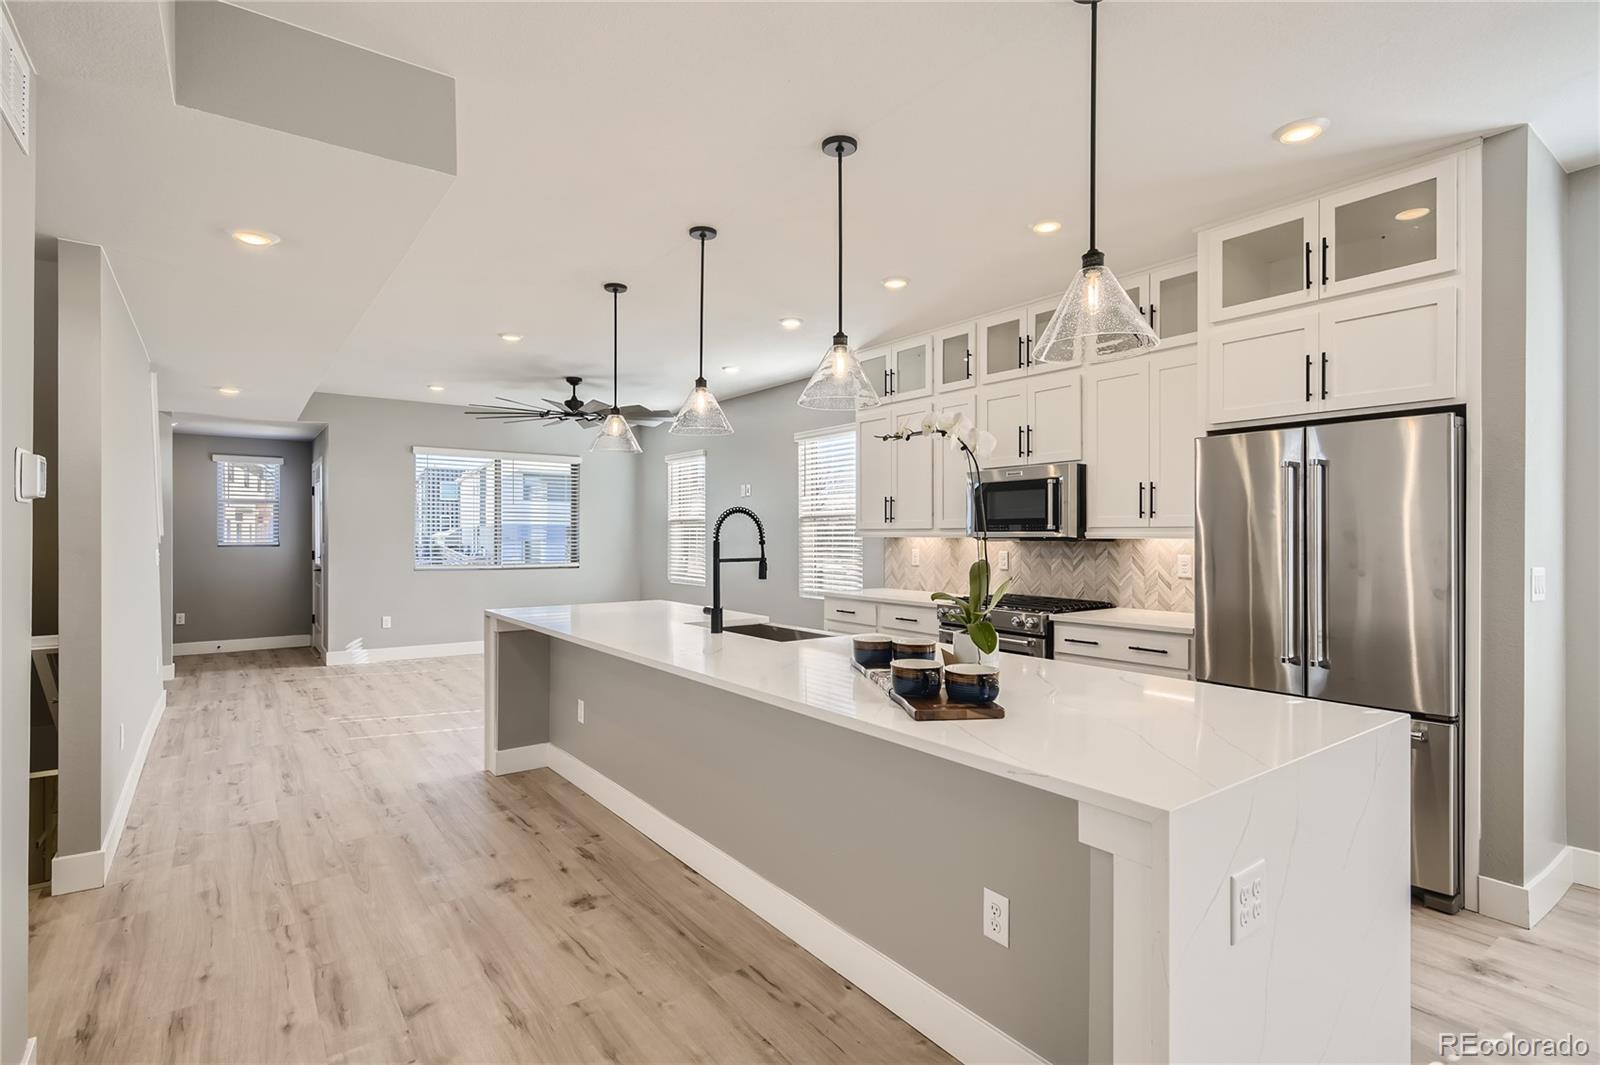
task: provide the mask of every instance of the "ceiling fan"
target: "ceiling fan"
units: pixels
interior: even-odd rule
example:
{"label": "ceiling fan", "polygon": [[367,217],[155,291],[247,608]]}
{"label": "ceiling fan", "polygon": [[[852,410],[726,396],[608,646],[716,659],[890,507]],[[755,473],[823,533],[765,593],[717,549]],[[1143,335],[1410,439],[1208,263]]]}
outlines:
{"label": "ceiling fan", "polygon": [[[572,395],[563,401],[546,398],[541,406],[505,397],[496,397],[498,404],[472,404],[464,413],[483,420],[496,420],[509,423],[528,421],[543,421],[547,423],[573,422],[582,425],[597,424],[603,421],[611,411],[611,404],[597,400],[580,401],[576,391],[582,381],[582,377],[568,376],[564,379],[572,390]],[[654,425],[673,420],[673,411],[655,410],[639,405],[628,405],[619,408],[631,424]]]}

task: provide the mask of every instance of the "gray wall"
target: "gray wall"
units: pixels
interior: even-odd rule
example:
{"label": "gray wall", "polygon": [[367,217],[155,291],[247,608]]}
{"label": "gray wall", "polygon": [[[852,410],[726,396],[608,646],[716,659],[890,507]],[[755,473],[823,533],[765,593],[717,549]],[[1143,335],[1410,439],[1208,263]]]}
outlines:
{"label": "gray wall", "polygon": [[1600,751],[1600,561],[1596,552],[1596,530],[1600,530],[1600,419],[1594,415],[1600,408],[1600,165],[1569,175],[1567,207],[1567,380],[1566,464],[1568,489],[1565,554],[1568,586],[1573,593],[1566,600],[1567,815],[1569,844],[1600,851],[1600,773],[1595,770]]}
{"label": "gray wall", "polygon": [[162,412],[158,416],[162,494],[163,532],[160,545],[160,573],[162,661],[165,666],[173,665],[173,647],[174,545],[175,541],[173,459],[174,437],[173,420],[170,414]]}
{"label": "gray wall", "polygon": [[[1090,853],[1076,841],[1077,804],[1067,799],[565,643],[548,654],[550,739],[554,744],[609,777],[920,976],[1052,1062],[1087,1061],[1091,972],[1089,916]],[[982,937],[978,918],[985,886],[1006,895],[1022,930],[1004,949]],[[586,701],[586,724],[576,722],[578,698]]]}
{"label": "gray wall", "polygon": [[[31,552],[33,515],[28,504],[16,503],[8,489],[0,497],[0,1062],[21,1061],[27,1037],[27,1009],[30,693]],[[35,162],[22,153],[8,129],[0,129],[0,452],[8,462],[14,447],[33,447],[33,361]]]}
{"label": "gray wall", "polygon": [[57,478],[60,520],[61,748],[59,851],[61,857],[100,849],[114,807],[133,770],[140,740],[161,697],[160,593],[154,412],[151,405],[148,357],[107,260],[99,247],[62,241],[58,246],[59,385],[63,403],[70,401],[74,433],[62,434]]}
{"label": "gray wall", "polygon": [[[673,584],[666,577],[666,455],[704,449],[706,456],[708,526],[728,506],[745,505],[761,516],[768,535],[769,580],[758,581],[753,565],[732,565],[724,568],[723,605],[769,616],[778,622],[815,627],[822,625],[821,600],[801,598],[798,588],[798,476],[795,434],[837,424],[854,424],[853,413],[811,411],[796,405],[804,382],[795,382],[732,399],[722,404],[735,430],[731,437],[674,437],[665,425],[640,432],[642,455],[637,511],[643,531],[639,544],[640,598],[710,603],[709,542],[707,583],[703,586]],[[868,588],[882,583],[884,540],[870,537],[864,543],[864,582]],[[748,522],[738,518],[725,527],[725,543],[742,555],[756,543]],[[739,497],[740,484],[752,485],[751,497]]]}
{"label": "gray wall", "polygon": [[[311,589],[310,442],[273,440],[186,434],[180,428],[173,443],[174,510],[174,582],[172,611],[186,613],[186,624],[174,630],[178,644],[309,634],[311,619]],[[218,546],[216,539],[217,495],[215,453],[283,458],[280,474],[280,533],[278,546]]]}
{"label": "gray wall", "polygon": [[[330,652],[482,640],[483,610],[497,606],[634,599],[639,596],[638,536],[634,504],[638,471],[651,456],[586,455],[593,433],[568,426],[504,425],[478,421],[449,406],[318,393],[311,398],[300,420],[326,424],[328,624]],[[423,571],[413,569],[414,445],[582,456],[579,568]],[[392,629],[380,628],[382,615],[392,616]]]}

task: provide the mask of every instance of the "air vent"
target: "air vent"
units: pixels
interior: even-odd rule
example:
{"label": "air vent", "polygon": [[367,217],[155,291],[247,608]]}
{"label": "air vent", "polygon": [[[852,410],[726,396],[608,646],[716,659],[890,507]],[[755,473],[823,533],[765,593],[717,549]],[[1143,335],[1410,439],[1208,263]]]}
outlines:
{"label": "air vent", "polygon": [[31,122],[31,83],[32,71],[8,18],[0,18],[0,110],[24,152],[29,153]]}

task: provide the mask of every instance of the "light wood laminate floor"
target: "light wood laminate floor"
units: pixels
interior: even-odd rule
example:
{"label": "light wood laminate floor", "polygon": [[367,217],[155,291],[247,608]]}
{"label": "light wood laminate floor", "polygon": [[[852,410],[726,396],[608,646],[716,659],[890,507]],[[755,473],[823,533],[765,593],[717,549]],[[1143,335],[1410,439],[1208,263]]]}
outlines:
{"label": "light wood laminate floor", "polygon": [[[766,1062],[930,1062],[951,1060],[881,1006],[549,770],[494,779],[480,771],[482,660],[479,656],[324,669],[304,650],[182,658],[107,888],[32,903],[29,1028],[39,1037],[40,1062]],[[1541,1033],[1593,1029],[1597,994],[1596,893],[1576,888],[1539,928],[1528,933],[1471,914],[1448,919],[1418,910],[1413,925],[1414,1060],[1435,1060],[1439,1030]]]}

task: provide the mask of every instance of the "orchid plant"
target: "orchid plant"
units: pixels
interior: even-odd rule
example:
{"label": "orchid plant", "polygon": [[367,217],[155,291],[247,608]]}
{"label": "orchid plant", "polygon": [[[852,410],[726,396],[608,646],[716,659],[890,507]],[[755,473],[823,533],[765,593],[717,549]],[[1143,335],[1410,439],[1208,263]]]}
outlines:
{"label": "orchid plant", "polygon": [[[966,598],[943,592],[932,593],[932,600],[949,602],[960,608],[962,625],[975,647],[984,654],[993,654],[998,646],[998,635],[988,616],[1012,582],[1008,579],[990,595],[991,574],[982,494],[974,495],[979,556],[969,569],[969,590]],[[960,451],[968,461],[970,481],[976,485],[981,473],[980,460],[992,454],[998,444],[993,435],[978,428],[963,411],[940,413],[930,409],[916,425],[907,424],[895,432],[881,435],[877,439],[905,441],[921,436],[938,436],[945,439],[952,452]]]}

